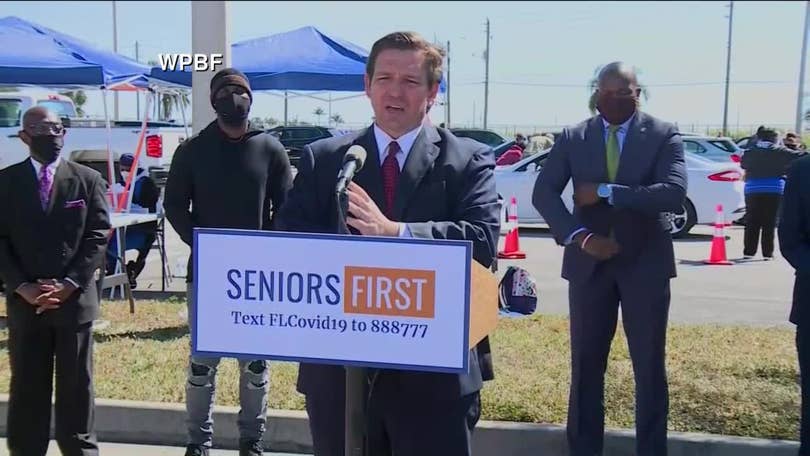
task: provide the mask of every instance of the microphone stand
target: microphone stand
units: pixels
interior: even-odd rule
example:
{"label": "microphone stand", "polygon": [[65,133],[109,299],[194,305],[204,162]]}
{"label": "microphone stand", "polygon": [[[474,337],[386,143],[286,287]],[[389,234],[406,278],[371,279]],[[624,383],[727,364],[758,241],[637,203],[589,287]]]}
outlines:
{"label": "microphone stand", "polygon": [[[366,402],[368,391],[367,373],[365,368],[359,367],[344,366],[345,370],[345,456],[365,456],[366,412]],[[339,234],[351,234],[346,223],[348,211],[348,197],[345,188],[341,191],[336,191],[335,195],[336,201],[336,229]]]}

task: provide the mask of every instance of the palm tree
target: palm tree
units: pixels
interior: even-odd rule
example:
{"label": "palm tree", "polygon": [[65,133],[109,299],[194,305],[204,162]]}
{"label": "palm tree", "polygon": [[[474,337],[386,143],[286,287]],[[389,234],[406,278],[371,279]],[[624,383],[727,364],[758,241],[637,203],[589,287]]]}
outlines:
{"label": "palm tree", "polygon": [[[591,93],[589,98],[588,107],[591,113],[595,115],[597,111],[597,95],[596,90],[598,87],[598,76],[604,65],[600,65],[595,69],[593,78],[589,82],[589,90]],[[649,98],[649,92],[646,86],[639,82],[638,84],[641,91],[641,95],[646,102]],[[636,74],[641,74],[640,70],[633,68],[636,72]]]}
{"label": "palm tree", "polygon": [[325,114],[325,112],[322,107],[317,107],[313,112],[313,113],[318,119],[318,125],[320,125],[320,117]]}
{"label": "palm tree", "polygon": [[338,113],[333,114],[330,119],[333,121],[336,126],[338,126],[343,123],[345,122],[341,115]]}
{"label": "palm tree", "polygon": [[188,93],[184,92],[181,94],[162,94],[160,100],[162,111],[159,117],[160,120],[171,120],[174,108],[181,109],[181,106],[188,106],[190,103]]}
{"label": "palm tree", "polygon": [[72,91],[62,92],[61,94],[70,98],[73,102],[75,106],[77,115],[81,117],[85,114],[83,110],[83,107],[87,100],[86,93],[82,90],[78,90],[76,91]]}

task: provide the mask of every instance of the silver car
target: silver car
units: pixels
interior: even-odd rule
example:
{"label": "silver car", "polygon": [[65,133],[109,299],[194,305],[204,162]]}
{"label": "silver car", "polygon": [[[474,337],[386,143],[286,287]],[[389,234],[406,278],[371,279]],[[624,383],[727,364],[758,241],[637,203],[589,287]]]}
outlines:
{"label": "silver car", "polygon": [[682,133],[682,138],[685,152],[690,153],[705,159],[717,162],[734,162],[739,163],[743,150],[729,138],[694,135],[686,133]]}

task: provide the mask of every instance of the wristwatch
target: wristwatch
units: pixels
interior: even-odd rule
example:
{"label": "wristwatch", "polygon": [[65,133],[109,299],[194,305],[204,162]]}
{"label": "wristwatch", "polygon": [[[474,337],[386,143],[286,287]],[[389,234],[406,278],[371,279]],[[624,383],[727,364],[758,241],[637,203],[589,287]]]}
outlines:
{"label": "wristwatch", "polygon": [[600,198],[607,199],[611,196],[612,191],[611,187],[607,184],[601,183],[603,184],[599,184],[597,190],[597,194]]}

